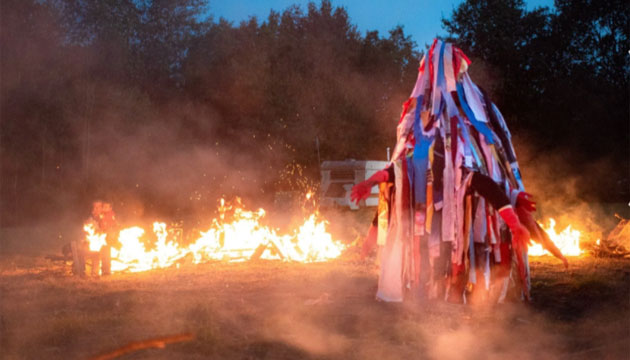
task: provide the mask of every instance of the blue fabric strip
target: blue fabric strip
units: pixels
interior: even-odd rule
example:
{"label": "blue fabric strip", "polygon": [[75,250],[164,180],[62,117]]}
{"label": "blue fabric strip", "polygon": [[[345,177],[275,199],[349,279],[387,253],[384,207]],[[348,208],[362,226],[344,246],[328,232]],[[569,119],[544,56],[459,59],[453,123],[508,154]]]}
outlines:
{"label": "blue fabric strip", "polygon": [[[445,88],[445,81],[443,61],[444,53],[445,43],[441,43],[438,65],[438,69],[434,69],[434,71],[437,71],[437,88],[432,89],[439,97],[441,103],[441,93],[440,88]],[[434,116],[438,116],[441,110],[441,106],[437,106],[436,107],[434,103],[433,106],[432,112]]]}
{"label": "blue fabric strip", "polygon": [[409,164],[409,172],[410,180],[413,190],[413,197],[416,204],[426,204],[426,195],[427,177],[429,148],[433,141],[434,136],[425,136],[423,133],[423,129],[421,116],[423,95],[420,95],[416,100],[416,104],[414,124],[414,136],[416,140],[414,148],[413,155]]}
{"label": "blue fabric strip", "polygon": [[516,161],[511,164],[510,165],[512,172],[515,178],[520,189],[524,191],[524,186],[518,165],[518,164]]}
{"label": "blue fabric strip", "polygon": [[476,119],[472,110],[466,101],[463,88],[461,82],[457,82],[457,91],[461,106],[464,112],[471,123],[479,133],[483,134],[488,144],[493,144],[493,136],[492,131],[488,128],[486,124]]}
{"label": "blue fabric strip", "polygon": [[429,162],[428,156],[429,154],[429,149],[434,140],[434,135],[430,136],[426,136],[421,133],[419,138],[416,138],[416,143],[414,149],[412,160],[413,176],[414,199],[416,204],[420,203],[422,204],[426,204],[427,173]]}

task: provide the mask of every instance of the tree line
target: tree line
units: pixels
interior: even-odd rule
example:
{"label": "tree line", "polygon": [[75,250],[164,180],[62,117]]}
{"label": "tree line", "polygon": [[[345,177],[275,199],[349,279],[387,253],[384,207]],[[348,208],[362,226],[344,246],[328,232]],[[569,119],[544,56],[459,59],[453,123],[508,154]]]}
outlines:
{"label": "tree line", "polygon": [[[396,119],[416,77],[419,57],[424,50],[399,26],[383,35],[375,31],[359,32],[344,10],[326,0],[303,7],[294,6],[237,24],[211,16],[207,0],[4,0],[0,11],[1,107],[0,142],[2,165],[0,175],[2,225],[20,224],[71,206],[81,206],[99,196],[123,203],[145,203],[156,212],[166,209],[189,211],[223,195],[269,196],[287,186],[286,178],[297,169],[312,179],[318,178],[318,151],[321,159],[385,159],[386,148],[394,143]],[[533,145],[541,149],[569,148],[576,150],[576,158],[586,161],[607,157],[619,164],[614,180],[628,174],[628,59],[627,52],[628,6],[624,1],[558,0],[553,11],[544,8],[527,11],[522,1],[465,0],[443,24],[452,40],[472,56],[481,83],[494,97],[514,132],[530,133]],[[592,196],[610,196],[590,189]]]}

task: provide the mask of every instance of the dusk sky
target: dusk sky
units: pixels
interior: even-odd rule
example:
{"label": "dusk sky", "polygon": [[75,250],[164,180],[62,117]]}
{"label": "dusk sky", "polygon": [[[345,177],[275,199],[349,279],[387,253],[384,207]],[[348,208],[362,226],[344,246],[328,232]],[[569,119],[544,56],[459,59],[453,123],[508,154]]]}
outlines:
{"label": "dusk sky", "polygon": [[[399,24],[404,26],[405,33],[410,34],[421,49],[424,44],[431,42],[435,35],[446,35],[441,25],[441,17],[449,17],[455,7],[463,1],[459,0],[401,0],[379,1],[351,0],[332,0],[333,6],[341,6],[346,8],[353,24],[357,26],[359,31],[363,34],[368,30],[378,30],[382,36],[386,36],[389,30]],[[221,17],[236,24],[247,19],[252,16],[256,16],[260,20],[265,20],[271,9],[281,12],[293,4],[299,4],[304,11],[309,1],[289,0],[216,0],[210,2],[210,12],[216,21]],[[541,6],[553,7],[553,0],[531,0],[526,2],[529,10]],[[319,5],[319,0],[314,2]]]}

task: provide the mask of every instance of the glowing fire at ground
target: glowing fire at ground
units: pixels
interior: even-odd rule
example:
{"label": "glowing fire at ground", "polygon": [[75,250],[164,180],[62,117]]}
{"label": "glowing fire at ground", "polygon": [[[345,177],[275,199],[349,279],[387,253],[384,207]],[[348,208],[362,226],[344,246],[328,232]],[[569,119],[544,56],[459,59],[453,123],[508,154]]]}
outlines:
{"label": "glowing fire at ground", "polygon": [[99,251],[102,246],[106,245],[106,234],[97,234],[93,223],[88,223],[84,225],[84,230],[86,233],[86,238],[89,245],[89,250],[95,252]]}
{"label": "glowing fire at ground", "polygon": [[[556,221],[552,218],[550,218],[548,227],[543,226],[543,228],[553,242],[565,256],[579,256],[584,253],[580,248],[580,240],[581,232],[572,228],[570,224],[565,229],[558,233],[555,229]],[[540,244],[535,243],[529,247],[528,254],[531,256],[535,256],[550,255],[550,253],[544,249]]]}
{"label": "glowing fire at ground", "polygon": [[[299,229],[290,234],[279,235],[275,230],[260,223],[265,214],[263,209],[253,212],[239,207],[231,208],[222,200],[219,209],[219,219],[213,219],[212,224],[208,230],[200,232],[197,239],[187,246],[179,244],[166,224],[158,222],[153,224],[153,232],[157,240],[147,249],[142,238],[146,231],[138,226],[124,229],[119,232],[118,245],[111,249],[112,263],[111,272],[137,272],[172,266],[182,259],[188,257],[192,263],[197,264],[213,260],[242,261],[255,257],[263,259],[272,259],[302,262],[316,262],[329,260],[340,256],[346,246],[332,239],[326,228],[326,221],[318,219],[316,214],[310,215]],[[96,234],[91,224],[86,224],[84,228],[91,251],[99,251],[105,244],[106,234]],[[231,210],[231,220],[226,220],[227,210]]]}

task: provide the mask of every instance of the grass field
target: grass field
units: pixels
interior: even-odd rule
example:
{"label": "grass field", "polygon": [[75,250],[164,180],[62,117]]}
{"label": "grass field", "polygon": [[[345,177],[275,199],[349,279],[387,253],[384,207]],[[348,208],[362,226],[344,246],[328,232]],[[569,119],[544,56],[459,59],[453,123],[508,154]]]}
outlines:
{"label": "grass field", "polygon": [[5,256],[0,259],[0,322],[2,357],[6,359],[83,359],[111,351],[130,342],[183,333],[193,333],[194,340],[127,354],[121,359],[205,359],[214,358],[237,359],[400,359],[405,358],[468,359],[543,359],[547,358],[590,359],[597,358],[628,359],[630,349],[630,261],[589,258],[573,259],[570,270],[566,271],[553,259],[532,259],[533,301],[532,305],[510,304],[490,308],[455,305],[438,302],[387,304],[374,301],[376,269],[373,265],[349,260],[315,264],[299,264],[263,261],[252,263],[218,263],[99,278],[70,277],[68,264],[54,263],[41,257]]}

